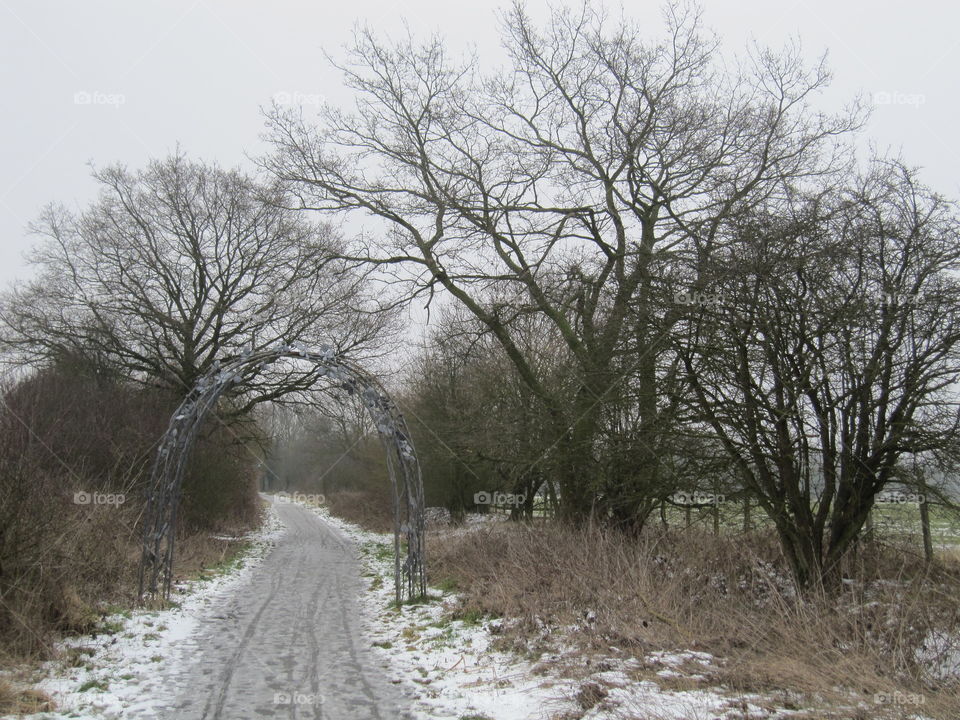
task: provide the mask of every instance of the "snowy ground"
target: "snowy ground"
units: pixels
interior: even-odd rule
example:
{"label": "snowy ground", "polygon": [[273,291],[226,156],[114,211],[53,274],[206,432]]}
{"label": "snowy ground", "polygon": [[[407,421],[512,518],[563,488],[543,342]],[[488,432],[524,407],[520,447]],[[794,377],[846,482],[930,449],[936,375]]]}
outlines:
{"label": "snowy ground", "polygon": [[704,652],[654,653],[643,659],[615,656],[592,662],[595,670],[574,681],[551,671],[549,658],[542,658],[536,663],[490,649],[493,636],[501,630],[500,620],[480,620],[475,623],[449,619],[455,595],[431,589],[431,602],[394,608],[392,536],[367,532],[330,515],[323,507],[312,509],[356,542],[362,555],[371,589],[363,600],[366,630],[393,682],[403,684],[415,703],[412,709],[418,719],[448,718],[459,720],[552,720],[565,717],[587,720],[721,720],[756,718],[787,718],[796,713],[777,709],[757,696],[733,697],[719,689],[676,691],[662,690],[655,682],[635,679],[640,670],[662,666],[655,674],[667,680],[698,664],[707,668],[714,658]]}
{"label": "snowy ground", "polygon": [[43,671],[47,678],[38,686],[53,697],[58,710],[29,716],[38,720],[42,718],[133,718],[151,713],[154,700],[162,695],[157,663],[174,666],[185,661],[180,652],[182,642],[193,633],[200,615],[214,611],[259,565],[283,529],[274,513],[269,513],[264,527],[249,536],[250,547],[229,571],[204,580],[198,580],[177,587],[173,598],[178,606],[159,611],[137,611],[109,616],[105,621],[106,631],[97,635],[71,638],[61,643],[64,659],[45,664]]}
{"label": "snowy ground", "polygon": [[[495,635],[506,630],[499,619],[451,620],[451,609],[457,597],[433,588],[429,602],[394,607],[392,536],[367,532],[331,516],[324,508],[310,509],[356,544],[368,589],[361,597],[361,626],[383,672],[409,704],[412,715],[419,720],[435,719],[466,720],[736,720],[768,718],[812,717],[757,696],[736,696],[702,682],[693,690],[669,690],[680,680],[705,680],[716,659],[704,652],[653,652],[639,659],[611,649],[610,657],[591,658],[574,680],[559,669],[571,666],[560,638],[557,657],[539,657],[536,663],[491,649]],[[182,648],[191,646],[185,639],[197,635],[199,619],[218,616],[255,572],[284,530],[273,510],[266,526],[251,537],[252,548],[237,567],[222,575],[182,587],[176,597],[180,607],[157,612],[140,611],[109,617],[112,631],[63,643],[68,662],[50,663],[45,669],[49,676],[40,686],[54,697],[59,709],[33,718],[152,718],[164,693],[157,663],[175,667],[187,664]],[[874,707],[860,703],[867,716]]]}

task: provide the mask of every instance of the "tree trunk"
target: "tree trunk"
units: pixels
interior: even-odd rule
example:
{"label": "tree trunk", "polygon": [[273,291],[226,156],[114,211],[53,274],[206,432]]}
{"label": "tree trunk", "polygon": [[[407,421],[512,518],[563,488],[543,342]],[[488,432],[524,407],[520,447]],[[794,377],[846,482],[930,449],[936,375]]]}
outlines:
{"label": "tree trunk", "polygon": [[822,559],[814,538],[810,537],[807,533],[797,529],[791,521],[774,518],[781,548],[787,560],[797,586],[803,592],[818,588],[824,581],[829,579],[824,576]]}
{"label": "tree trunk", "polygon": [[933,561],[933,551],[931,531],[930,527],[929,508],[925,497],[921,497],[919,505],[925,562],[929,564]]}
{"label": "tree trunk", "polygon": [[[581,524],[591,515],[594,507],[594,492],[597,487],[596,468],[593,458],[593,446],[597,431],[597,420],[598,404],[593,400],[593,396],[586,388],[582,388],[577,397],[577,403],[571,408],[574,419],[573,426],[562,431],[558,450],[560,486],[560,509],[563,520],[576,524]],[[562,425],[568,418],[557,417]]]}

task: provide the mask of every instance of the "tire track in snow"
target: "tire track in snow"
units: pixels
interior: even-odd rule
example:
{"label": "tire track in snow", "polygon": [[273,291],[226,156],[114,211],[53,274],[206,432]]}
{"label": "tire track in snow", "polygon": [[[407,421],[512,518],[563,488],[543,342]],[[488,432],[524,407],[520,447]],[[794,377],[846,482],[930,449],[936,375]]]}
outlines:
{"label": "tire track in snow", "polygon": [[185,720],[238,720],[255,717],[325,720],[393,720],[409,717],[398,688],[387,682],[364,647],[357,600],[361,586],[355,546],[311,511],[294,504],[279,503],[274,506],[286,530],[248,580],[218,608],[212,609],[186,644],[181,667],[170,670],[168,682],[176,691],[176,697],[163,709]]}

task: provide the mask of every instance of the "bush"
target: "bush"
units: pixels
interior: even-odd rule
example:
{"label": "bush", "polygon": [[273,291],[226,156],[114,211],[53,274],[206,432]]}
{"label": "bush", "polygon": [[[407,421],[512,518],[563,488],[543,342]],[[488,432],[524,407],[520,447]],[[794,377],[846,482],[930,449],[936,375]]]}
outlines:
{"label": "bush", "polygon": [[189,461],[184,481],[182,502],[179,512],[181,532],[224,531],[256,524],[260,507],[257,484],[257,471],[259,461],[252,448],[232,434],[229,429],[219,425],[213,426],[217,421],[210,419],[211,427],[195,448]]}
{"label": "bush", "polygon": [[332,514],[374,532],[394,532],[394,522],[392,500],[392,491],[388,480],[384,480],[380,487],[363,490],[351,490],[338,491],[326,496],[326,502]]}
{"label": "bush", "polygon": [[[168,424],[173,401],[155,391],[133,387],[111,377],[59,368],[44,370],[3,391],[0,418],[0,657],[50,656],[54,639],[61,633],[90,631],[108,604],[132,602],[135,598],[141,534],[140,525],[152,459],[158,440]],[[213,431],[201,444],[189,470],[182,531],[200,533],[226,526],[253,526],[258,516],[250,454],[226,430]]]}

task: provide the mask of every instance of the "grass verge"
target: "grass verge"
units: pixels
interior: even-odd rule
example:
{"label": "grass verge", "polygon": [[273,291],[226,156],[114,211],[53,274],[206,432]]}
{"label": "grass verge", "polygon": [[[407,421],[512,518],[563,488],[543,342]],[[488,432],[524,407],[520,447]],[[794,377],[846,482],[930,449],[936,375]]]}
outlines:
{"label": "grass verge", "polygon": [[[910,549],[879,542],[863,548],[851,565],[858,573],[838,597],[799,597],[789,581],[773,536],[767,531],[717,537],[703,531],[652,532],[639,539],[595,528],[572,529],[553,524],[502,523],[432,532],[429,541],[431,584],[458,588],[461,616],[496,616],[505,620],[496,645],[555,666],[569,664],[561,671],[570,673],[610,654],[644,659],[634,678],[682,689],[721,686],[733,695],[759,693],[783,707],[813,708],[824,717],[906,717],[901,697],[922,705],[924,716],[954,720],[960,701],[958,681],[938,674],[936,652],[945,660],[960,649],[960,613],[954,600],[960,590],[960,568],[949,558],[925,568]],[[649,659],[660,652],[709,652],[713,660],[663,673],[663,665]],[[951,640],[931,649],[930,638],[938,635]]]}

